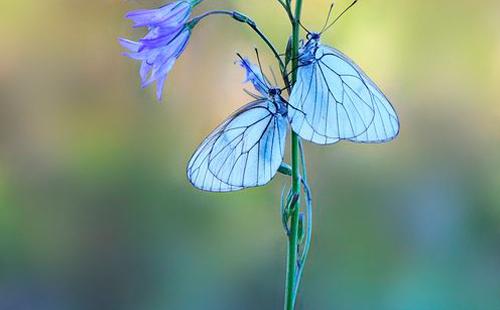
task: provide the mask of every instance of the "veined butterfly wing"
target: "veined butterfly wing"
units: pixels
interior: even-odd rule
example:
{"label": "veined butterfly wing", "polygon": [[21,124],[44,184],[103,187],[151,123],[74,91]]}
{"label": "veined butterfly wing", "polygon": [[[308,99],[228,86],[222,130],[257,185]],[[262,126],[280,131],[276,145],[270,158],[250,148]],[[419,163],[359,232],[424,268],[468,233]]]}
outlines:
{"label": "veined butterfly wing", "polygon": [[261,186],[267,184],[275,175],[283,159],[288,122],[286,116],[281,114],[277,106],[286,104],[280,101],[274,102],[268,99],[259,99],[243,107],[212,132],[198,148],[189,162],[187,170],[188,179],[196,187],[204,191],[220,192],[237,191],[245,188]]}
{"label": "veined butterfly wing", "polygon": [[390,140],[396,136],[399,131],[399,124],[396,113],[381,91],[353,61],[336,49],[319,44],[314,55],[314,59],[308,63],[301,64],[298,70],[297,81],[293,89],[289,102],[289,116],[293,130],[305,139],[320,144],[328,144],[335,143],[341,140],[349,140],[353,142],[372,143],[378,143]]}

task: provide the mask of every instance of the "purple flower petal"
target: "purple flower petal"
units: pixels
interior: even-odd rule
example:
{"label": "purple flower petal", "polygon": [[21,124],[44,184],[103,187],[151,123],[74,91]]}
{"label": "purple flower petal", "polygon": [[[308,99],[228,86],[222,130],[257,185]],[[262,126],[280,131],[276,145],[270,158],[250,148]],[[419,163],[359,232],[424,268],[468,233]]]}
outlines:
{"label": "purple flower petal", "polygon": [[138,50],[140,51],[145,48],[158,48],[164,46],[169,45],[172,40],[183,30],[183,27],[179,27],[177,28],[170,28],[163,30],[157,32],[157,36],[155,37],[144,38],[140,40],[143,46]]}
{"label": "purple flower petal", "polygon": [[152,69],[152,65],[148,64],[145,60],[141,65],[140,70],[141,83],[145,83],[146,79],[147,81],[148,76]]}
{"label": "purple flower petal", "polygon": [[139,42],[137,42],[122,38],[119,38],[119,42],[122,46],[123,47],[127,49],[131,52],[135,52],[134,53],[138,52],[141,45]]}
{"label": "purple flower petal", "polygon": [[191,4],[186,1],[178,1],[166,5],[162,7],[157,9],[153,9],[145,10],[143,9],[130,12],[125,17],[131,19],[134,23],[134,27],[139,27],[162,24],[168,25],[172,25],[184,23],[189,16],[191,9]]}
{"label": "purple flower petal", "polygon": [[185,25],[189,18],[193,3],[198,3],[190,0],[183,0],[168,4],[158,9],[150,10],[139,10],[128,13],[126,17],[134,21],[134,27],[147,26],[148,30],[147,34],[138,42],[126,39],[120,39],[120,44],[130,51],[124,55],[142,62],[139,72],[141,80],[142,87],[146,87],[156,81],[157,83],[157,89],[156,94],[158,99],[161,99],[164,83],[175,62],[185,49],[189,40],[191,32],[190,28]]}
{"label": "purple flower petal", "polygon": [[176,60],[180,55],[184,49],[187,44],[190,34],[190,30],[186,30],[180,34],[174,39],[170,45],[162,49],[152,63],[151,73],[147,80],[143,82],[142,86],[145,87],[155,81],[160,79],[168,74],[172,68]]}

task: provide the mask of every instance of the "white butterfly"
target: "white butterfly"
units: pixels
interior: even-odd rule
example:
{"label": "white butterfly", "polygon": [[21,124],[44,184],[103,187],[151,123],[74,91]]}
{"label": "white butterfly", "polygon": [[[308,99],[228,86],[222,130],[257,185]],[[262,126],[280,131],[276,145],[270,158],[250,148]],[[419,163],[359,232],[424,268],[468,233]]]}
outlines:
{"label": "white butterfly", "polygon": [[198,148],[188,163],[187,176],[192,185],[202,190],[216,192],[238,191],[245,188],[261,186],[267,184],[275,175],[283,160],[286,136],[288,127],[287,112],[287,104],[281,96],[281,89],[271,87],[269,82],[259,68],[242,58],[239,64],[246,69],[247,81],[251,82],[260,95],[253,95],[256,100],[243,107],[232,115],[211,133]]}
{"label": "white butterfly", "polygon": [[320,33],[309,33],[306,42],[299,51],[299,66],[297,74],[297,80],[293,88],[289,101],[289,116],[292,128],[301,138],[319,144],[331,144],[343,140],[361,143],[383,143],[393,139],[399,134],[399,121],[395,110],[379,88],[372,81],[354,62],[341,52],[334,48],[320,44]]}

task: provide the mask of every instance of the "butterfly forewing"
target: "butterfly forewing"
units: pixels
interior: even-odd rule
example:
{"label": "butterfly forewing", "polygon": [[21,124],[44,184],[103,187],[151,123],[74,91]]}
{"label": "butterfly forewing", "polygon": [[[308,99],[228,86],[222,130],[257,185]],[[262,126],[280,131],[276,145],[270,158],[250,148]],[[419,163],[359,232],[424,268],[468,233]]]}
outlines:
{"label": "butterfly forewing", "polygon": [[208,169],[211,146],[217,135],[211,135],[204,140],[190,160],[187,171],[188,178],[193,185],[198,188],[203,190],[221,192],[234,191],[242,189],[242,187],[233,186],[223,182],[215,177],[215,175]]}
{"label": "butterfly forewing", "polygon": [[373,121],[365,132],[353,138],[349,139],[354,142],[365,143],[381,143],[389,141],[395,138],[399,134],[400,126],[399,119],[395,110],[387,98],[374,82],[355,63],[343,53],[331,47],[324,47],[334,54],[343,59],[356,69],[363,80],[369,91],[372,98],[374,110],[374,116]]}
{"label": "butterfly forewing", "polygon": [[297,81],[292,91],[289,103],[290,104],[289,115],[293,130],[305,139],[320,144],[329,144],[344,140],[349,140],[355,142],[383,142],[391,139],[398,133],[399,125],[394,110],[383,94],[358,66],[353,63],[349,58],[337,50],[320,44],[315,53],[315,59],[308,64],[301,65],[298,70]]}
{"label": "butterfly forewing", "polygon": [[287,117],[280,114],[271,100],[261,99],[247,105],[238,111],[215,130],[199,147],[188,164],[188,178],[194,186],[202,190],[222,192],[239,190],[244,188],[260,186],[269,182],[275,174],[283,159],[287,126]]}

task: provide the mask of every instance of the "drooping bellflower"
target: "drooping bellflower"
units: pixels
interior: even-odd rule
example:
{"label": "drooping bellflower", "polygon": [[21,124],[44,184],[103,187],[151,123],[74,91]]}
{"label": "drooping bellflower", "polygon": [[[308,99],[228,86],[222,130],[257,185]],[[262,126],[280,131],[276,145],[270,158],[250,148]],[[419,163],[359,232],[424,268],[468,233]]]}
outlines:
{"label": "drooping bellflower", "polygon": [[193,7],[200,3],[202,0],[182,0],[167,4],[157,9],[145,10],[138,10],[127,13],[126,17],[134,22],[134,27],[148,27],[148,33],[140,40],[136,41],[120,38],[120,42],[123,47],[129,50],[125,55],[133,59],[141,61],[140,74],[143,88],[156,81],[157,85],[157,89],[156,93],[158,100],[161,100],[163,91],[164,83],[175,62],[183,52],[188,43],[193,25],[188,22]]}

